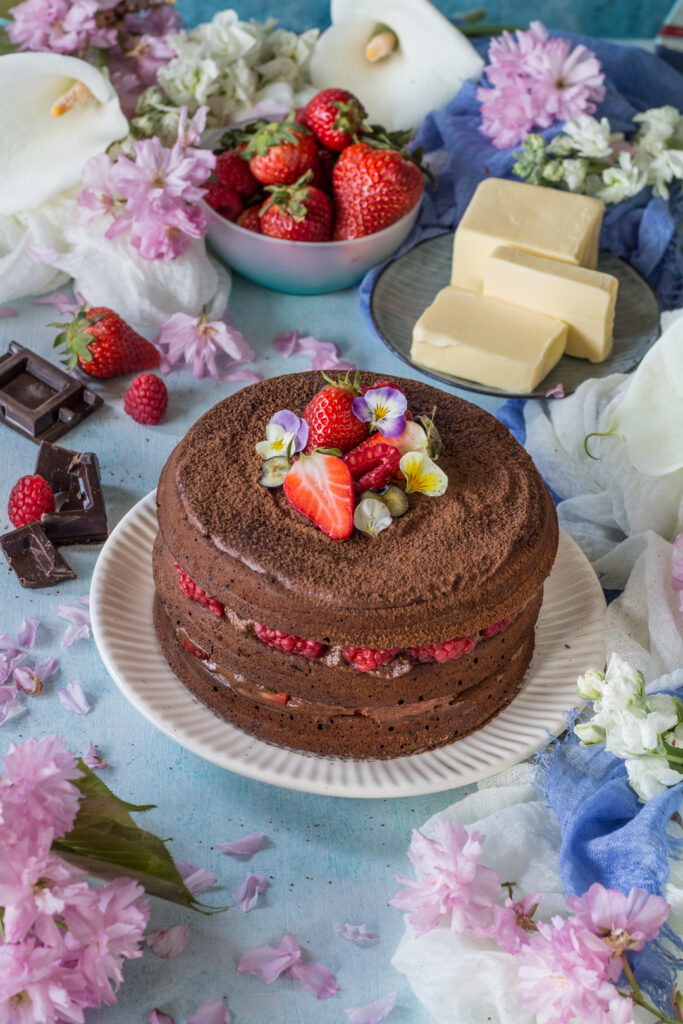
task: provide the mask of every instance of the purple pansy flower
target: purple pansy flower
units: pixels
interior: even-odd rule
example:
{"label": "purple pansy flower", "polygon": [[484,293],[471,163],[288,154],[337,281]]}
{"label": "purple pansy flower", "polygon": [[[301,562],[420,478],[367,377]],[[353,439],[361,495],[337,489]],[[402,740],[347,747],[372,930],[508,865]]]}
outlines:
{"label": "purple pansy flower", "polygon": [[281,410],[271,417],[270,424],[276,424],[282,426],[286,432],[294,435],[294,444],[292,450],[293,453],[301,451],[304,449],[308,440],[309,430],[309,425],[305,419],[297,417],[294,413],[289,410]]}
{"label": "purple pansy flower", "polygon": [[381,387],[367,391],[365,395],[354,399],[352,405],[352,412],[359,420],[370,423],[370,430],[377,430],[384,436],[393,438],[399,436],[404,432],[406,425],[405,413],[407,408],[407,401],[404,395],[397,389],[390,387]]}

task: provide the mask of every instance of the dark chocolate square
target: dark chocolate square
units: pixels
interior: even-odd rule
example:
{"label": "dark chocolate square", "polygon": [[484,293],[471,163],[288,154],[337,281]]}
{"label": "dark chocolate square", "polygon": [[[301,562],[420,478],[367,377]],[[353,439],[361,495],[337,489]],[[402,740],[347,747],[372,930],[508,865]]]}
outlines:
{"label": "dark chocolate square", "polygon": [[59,367],[15,342],[11,342],[7,353],[0,358],[0,422],[37,443],[43,440],[55,441],[103,404],[103,399]]}
{"label": "dark chocolate square", "polygon": [[76,574],[66,562],[38,523],[31,523],[0,537],[0,545],[11,567],[17,575],[22,587],[34,589],[49,587],[76,578]]}
{"label": "dark chocolate square", "polygon": [[108,525],[102,490],[97,456],[92,452],[79,453],[43,441],[39,452],[35,472],[46,480],[55,492],[66,492],[66,496],[54,513],[44,513],[41,518],[41,525],[50,539],[58,545],[100,543],[108,538]]}

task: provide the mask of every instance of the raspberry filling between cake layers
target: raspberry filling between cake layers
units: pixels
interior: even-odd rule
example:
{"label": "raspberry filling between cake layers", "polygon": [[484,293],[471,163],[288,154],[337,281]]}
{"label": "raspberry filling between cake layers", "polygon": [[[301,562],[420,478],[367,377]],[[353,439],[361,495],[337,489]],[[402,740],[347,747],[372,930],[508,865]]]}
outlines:
{"label": "raspberry filling between cake layers", "polygon": [[[472,652],[481,640],[490,638],[505,630],[524,609],[526,604],[513,614],[481,629],[477,634],[405,649],[379,649],[333,646],[289,634],[252,620],[242,618],[206,592],[174,561],[173,565],[177,572],[179,589],[186,598],[203,606],[213,615],[226,618],[237,631],[254,635],[262,642],[287,654],[312,659],[321,659],[330,667],[337,667],[345,663],[362,672],[376,672],[385,668],[389,677],[396,677],[409,672],[415,663],[442,663],[457,659]],[[206,662],[210,657],[187,636],[180,640],[189,652]]]}

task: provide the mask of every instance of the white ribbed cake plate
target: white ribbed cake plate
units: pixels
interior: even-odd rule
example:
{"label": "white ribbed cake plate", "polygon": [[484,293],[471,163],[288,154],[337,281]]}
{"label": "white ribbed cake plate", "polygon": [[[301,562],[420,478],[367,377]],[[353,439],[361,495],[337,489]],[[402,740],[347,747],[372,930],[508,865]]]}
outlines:
{"label": "white ribbed cake plate", "polygon": [[94,637],[108,672],[132,705],[166,735],[205,760],[248,777],[282,787],[335,796],[373,798],[401,797],[442,791],[478,781],[526,758],[565,727],[565,711],[577,703],[576,676],[590,668],[602,668],[605,660],[605,600],[596,576],[577,544],[562,532],[557,559],[546,585],[543,604],[536,628],[536,648],[522,691],[500,715],[474,734],[434,751],[388,760],[354,760],[297,753],[257,740],[215,716],[181,685],[163,658],[153,627],[152,549],[157,529],[154,491],[138,503],[115,528],[99,556],[92,579],[91,608]]}

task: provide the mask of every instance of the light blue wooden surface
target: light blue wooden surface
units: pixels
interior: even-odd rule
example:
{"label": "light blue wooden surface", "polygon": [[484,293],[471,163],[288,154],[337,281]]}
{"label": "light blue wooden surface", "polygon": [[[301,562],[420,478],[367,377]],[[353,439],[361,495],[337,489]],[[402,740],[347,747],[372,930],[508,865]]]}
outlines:
{"label": "light blue wooden surface", "polygon": [[[119,1003],[88,1016],[94,1024],[129,1024],[144,1020],[156,1005],[183,1022],[200,1001],[225,996],[235,1024],[329,1024],[346,1021],[343,1010],[397,990],[396,1024],[426,1024],[430,1019],[389,961],[402,931],[402,916],[386,905],[396,888],[392,874],[410,871],[405,855],[411,829],[454,800],[454,792],[412,799],[353,801],[295,793],[247,780],[217,768],[182,750],[134,711],[108,677],[92,640],[62,651],[58,644],[67,624],[54,616],[56,606],[86,593],[97,550],[82,547],[64,550],[79,578],[58,589],[23,592],[3,561],[0,565],[0,631],[15,635],[23,615],[38,617],[44,624],[37,653],[59,656],[61,670],[38,698],[26,698],[29,711],[0,728],[0,755],[11,741],[58,731],[80,754],[92,738],[112,765],[103,778],[123,797],[139,803],[156,802],[159,808],[142,816],[147,827],[171,840],[172,855],[216,872],[220,887],[206,895],[213,904],[232,903],[235,890],[250,869],[264,873],[271,885],[258,907],[246,915],[236,908],[210,918],[154,901],[152,929],[188,920],[193,923],[188,951],[179,959],[167,962],[150,955],[128,965]],[[169,376],[170,411],[165,423],[155,428],[140,427],[124,414],[121,401],[129,378],[98,386],[106,400],[105,408],[62,439],[67,447],[98,452],[111,528],[153,486],[172,447],[197,417],[236,386],[196,380],[186,371]],[[277,333],[295,328],[339,343],[346,358],[368,369],[405,375],[406,367],[381,344],[363,318],[355,291],[305,299],[278,295],[235,277],[230,305],[233,319],[258,353],[258,367],[266,376],[306,367],[303,356],[285,362],[270,345]],[[247,946],[276,943],[285,931],[294,931],[309,956],[331,967],[341,989],[336,997],[321,1003],[288,979],[269,985],[235,971],[240,954]],[[44,325],[55,318],[52,307],[36,306],[24,300],[19,319],[0,320],[0,352],[13,337],[51,359],[53,331]],[[33,471],[37,447],[4,427],[0,429],[0,530],[9,529],[5,504],[10,487],[20,476]],[[216,853],[212,846],[260,829],[270,838],[267,846],[247,863]],[[61,708],[56,692],[72,678],[80,680],[93,708],[85,719]],[[331,928],[336,921],[364,922],[381,937],[376,947],[360,948],[342,939]]]}

